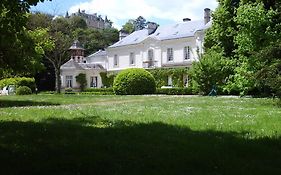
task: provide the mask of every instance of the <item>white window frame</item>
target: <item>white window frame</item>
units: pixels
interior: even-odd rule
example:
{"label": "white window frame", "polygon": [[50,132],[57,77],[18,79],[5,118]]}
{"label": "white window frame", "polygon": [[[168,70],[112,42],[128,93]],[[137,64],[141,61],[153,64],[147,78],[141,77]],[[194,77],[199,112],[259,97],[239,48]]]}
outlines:
{"label": "white window frame", "polygon": [[93,88],[97,88],[98,86],[98,76],[91,76],[90,79],[90,87]]}
{"label": "white window frame", "polygon": [[115,54],[113,60],[113,65],[114,67],[118,67],[119,65],[119,58],[117,54]]}
{"label": "white window frame", "polygon": [[136,53],[132,52],[130,54],[130,60],[129,58],[130,64],[131,65],[135,65],[135,54]]}
{"label": "white window frame", "polygon": [[65,78],[66,82],[65,80],[66,84],[66,88],[72,88],[73,86],[73,76],[71,75],[66,75],[66,80]]}
{"label": "white window frame", "polygon": [[191,51],[190,46],[186,46],[185,48],[184,46],[184,58],[185,62],[186,60],[190,60],[191,58]]}
{"label": "white window frame", "polygon": [[173,62],[174,60],[174,55],[173,48],[167,48],[167,61],[169,62]]}
{"label": "white window frame", "polygon": [[149,49],[148,52],[148,61],[153,61],[154,59],[154,50],[153,49]]}

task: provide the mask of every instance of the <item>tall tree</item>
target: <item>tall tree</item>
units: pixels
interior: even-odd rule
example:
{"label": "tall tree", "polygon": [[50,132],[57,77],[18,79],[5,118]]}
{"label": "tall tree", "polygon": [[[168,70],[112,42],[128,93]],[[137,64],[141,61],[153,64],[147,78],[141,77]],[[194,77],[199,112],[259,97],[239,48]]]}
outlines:
{"label": "tall tree", "polygon": [[234,42],[234,38],[236,35],[237,30],[237,26],[235,21],[234,18],[236,15],[236,10],[234,9],[238,8],[240,0],[219,0],[219,5],[215,12],[213,14],[213,18],[212,27],[207,31],[204,45],[206,49],[207,50],[213,47],[219,47],[223,48],[224,56],[229,57],[233,57],[235,53],[236,52],[234,52],[237,47]]}
{"label": "tall tree", "polygon": [[69,18],[69,22],[71,30],[74,30],[79,28],[84,29],[88,28],[87,27],[87,23],[86,22],[82,17],[78,16],[71,16],[73,17]]}
{"label": "tall tree", "polygon": [[113,28],[109,29],[100,30],[89,28],[87,29],[78,29],[73,32],[72,37],[74,39],[78,39],[84,47],[86,49],[85,53],[86,55],[91,54],[94,52],[95,52],[100,49],[103,49],[118,41],[119,37],[119,35],[118,30]]}
{"label": "tall tree", "polygon": [[122,27],[122,30],[129,34],[134,32],[135,31],[135,27],[134,26],[135,20],[130,19],[130,20],[125,23]]}
{"label": "tall tree", "polygon": [[0,65],[1,71],[5,70],[9,70],[12,72],[24,72],[29,70],[28,65],[32,65],[31,63],[36,62],[36,56],[34,57],[35,52],[34,48],[35,44],[33,42],[25,29],[26,24],[27,20],[27,13],[31,5],[36,5],[39,1],[43,2],[45,0],[24,0],[18,1],[12,0],[1,0],[0,3],[1,8],[0,9],[0,31],[1,35],[0,48]]}
{"label": "tall tree", "polygon": [[72,40],[69,36],[64,34],[61,32],[50,33],[52,40],[53,40],[55,45],[54,49],[50,51],[45,54],[46,59],[47,59],[50,61],[54,68],[55,72],[55,76],[56,82],[55,80],[56,88],[56,92],[59,93],[61,92],[61,82],[60,73],[61,75],[60,69],[61,65],[65,63],[69,58],[68,50],[71,44]]}
{"label": "tall tree", "polygon": [[135,32],[136,31],[141,30],[145,28],[146,24],[146,19],[144,17],[140,16],[134,21]]}

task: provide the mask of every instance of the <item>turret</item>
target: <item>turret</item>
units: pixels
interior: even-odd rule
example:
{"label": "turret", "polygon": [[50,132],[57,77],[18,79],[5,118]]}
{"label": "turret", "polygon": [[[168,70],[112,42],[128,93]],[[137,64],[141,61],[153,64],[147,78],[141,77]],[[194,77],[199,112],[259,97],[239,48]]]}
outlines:
{"label": "turret", "polygon": [[72,45],[69,49],[69,50],[71,54],[71,60],[72,58],[75,62],[80,63],[85,63],[86,61],[86,59],[84,57],[84,53],[85,49],[81,46],[79,41],[77,40],[75,40]]}

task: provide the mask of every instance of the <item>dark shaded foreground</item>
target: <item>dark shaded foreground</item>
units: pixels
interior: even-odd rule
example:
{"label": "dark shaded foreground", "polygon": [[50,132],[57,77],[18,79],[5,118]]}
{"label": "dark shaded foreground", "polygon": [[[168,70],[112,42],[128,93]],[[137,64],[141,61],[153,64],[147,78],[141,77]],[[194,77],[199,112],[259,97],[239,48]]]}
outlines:
{"label": "dark shaded foreground", "polygon": [[[243,138],[241,133],[227,133],[212,131],[193,131],[189,129],[172,126],[161,123],[139,124],[127,122],[116,122],[106,121],[98,117],[85,116],[85,118],[80,118],[73,120],[60,120],[52,119],[40,123],[28,122],[0,122],[0,172],[4,175],[42,174],[47,175],[67,175],[90,174],[110,175],[115,174],[166,175],[179,175],[208,174],[212,175],[223,174],[260,174],[281,175],[281,143],[280,138],[271,139],[267,138],[252,140]],[[99,127],[90,126],[94,124]]]}

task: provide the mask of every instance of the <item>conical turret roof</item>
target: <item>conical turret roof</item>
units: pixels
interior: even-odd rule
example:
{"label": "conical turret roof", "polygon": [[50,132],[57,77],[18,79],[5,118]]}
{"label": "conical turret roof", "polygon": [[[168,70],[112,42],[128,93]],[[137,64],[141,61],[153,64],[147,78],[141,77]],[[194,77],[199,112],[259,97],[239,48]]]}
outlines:
{"label": "conical turret roof", "polygon": [[77,40],[75,40],[72,45],[69,49],[70,50],[85,50],[81,45],[79,41]]}

